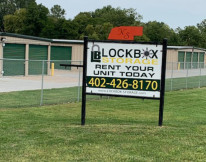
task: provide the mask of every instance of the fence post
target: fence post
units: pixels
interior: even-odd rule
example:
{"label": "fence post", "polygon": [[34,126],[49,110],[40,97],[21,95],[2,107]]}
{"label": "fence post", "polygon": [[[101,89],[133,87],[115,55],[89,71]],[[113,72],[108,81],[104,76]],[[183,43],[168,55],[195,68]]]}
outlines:
{"label": "fence post", "polygon": [[3,61],[4,63],[3,54],[3,46],[4,48],[3,43],[4,42],[0,43],[0,76],[3,77]]}
{"label": "fence post", "polygon": [[44,59],[42,62],[42,76],[41,89],[41,95],[40,106],[42,106],[43,102],[43,88],[44,84],[43,86],[44,80]]}
{"label": "fence post", "polygon": [[[79,68],[79,74],[78,87],[78,98],[77,100],[79,103],[80,99],[80,83],[81,71],[80,73],[81,68]],[[81,66],[81,61],[79,63]]]}
{"label": "fence post", "polygon": [[188,68],[189,70],[188,65],[188,61],[187,63],[187,67],[186,80],[186,90],[188,87]]}
{"label": "fence post", "polygon": [[4,59],[2,58],[0,58],[0,77],[3,77],[4,71],[3,72],[3,67]]}
{"label": "fence post", "polygon": [[173,89],[173,71],[174,65],[173,67],[173,63],[172,61],[172,66],[171,79],[171,92]]}
{"label": "fence post", "polygon": [[199,65],[200,70],[199,81],[199,89],[201,86],[201,67]]}

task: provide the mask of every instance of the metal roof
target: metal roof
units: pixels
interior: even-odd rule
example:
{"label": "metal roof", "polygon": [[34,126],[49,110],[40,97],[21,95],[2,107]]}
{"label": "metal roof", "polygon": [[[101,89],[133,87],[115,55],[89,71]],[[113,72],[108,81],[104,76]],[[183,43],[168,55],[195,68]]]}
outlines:
{"label": "metal roof", "polygon": [[61,43],[76,44],[82,44],[84,43],[83,40],[74,40],[58,39],[51,39],[38,37],[25,35],[17,34],[14,33],[0,32],[0,36],[6,36],[19,38],[28,39],[43,41],[55,43]]}
{"label": "metal roof", "polygon": [[179,50],[184,49],[193,49],[194,51],[194,49],[206,51],[206,49],[202,48],[200,48],[192,46],[169,46],[166,48],[171,49],[181,49]]}
{"label": "metal roof", "polygon": [[6,36],[20,38],[28,39],[37,40],[49,42],[53,41],[50,39],[38,37],[25,35],[17,34],[12,33],[0,32],[0,36]]}
{"label": "metal roof", "polygon": [[52,43],[63,43],[76,44],[82,44],[85,42],[82,40],[73,40],[59,39],[52,39]]}

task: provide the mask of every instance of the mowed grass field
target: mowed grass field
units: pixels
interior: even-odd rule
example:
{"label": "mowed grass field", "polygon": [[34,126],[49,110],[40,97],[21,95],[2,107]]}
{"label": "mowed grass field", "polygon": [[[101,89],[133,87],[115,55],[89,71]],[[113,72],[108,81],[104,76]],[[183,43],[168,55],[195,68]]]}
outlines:
{"label": "mowed grass field", "polygon": [[[8,107],[0,109],[0,161],[119,161],[206,161],[206,88],[167,92],[165,98],[164,120],[163,127],[158,127],[158,122],[159,100],[148,100],[125,98],[95,99],[87,101],[86,123],[85,127],[80,125],[81,108],[81,103],[71,103],[38,107],[34,107],[26,106],[22,108],[10,108]],[[6,92],[7,97],[5,99],[9,100],[9,96]],[[23,95],[21,102],[25,101]]]}

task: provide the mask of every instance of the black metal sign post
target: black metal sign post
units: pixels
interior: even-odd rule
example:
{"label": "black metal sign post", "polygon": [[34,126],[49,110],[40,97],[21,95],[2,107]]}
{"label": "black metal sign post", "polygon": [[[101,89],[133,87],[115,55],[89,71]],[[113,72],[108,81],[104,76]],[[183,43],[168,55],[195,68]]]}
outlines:
{"label": "black metal sign post", "polygon": [[81,125],[85,125],[86,108],[86,80],[87,64],[87,57],[88,41],[88,37],[84,37],[84,44],[83,59],[83,65],[69,64],[60,64],[60,66],[64,66],[65,68],[68,67],[75,67],[80,68],[78,67],[83,67],[83,74],[82,89],[82,100],[81,115]]}
{"label": "black metal sign post", "polygon": [[165,83],[166,69],[166,65],[167,49],[167,39],[164,39],[163,42],[162,60],[162,65],[161,78],[161,82],[160,97],[159,113],[159,126],[162,126],[163,121],[163,117],[164,103],[165,87]]}
{"label": "black metal sign post", "polygon": [[87,64],[87,55],[88,41],[88,37],[84,37],[84,48],[83,63],[83,75],[82,90],[82,104],[81,119],[81,125],[85,125],[86,108],[86,80]]}

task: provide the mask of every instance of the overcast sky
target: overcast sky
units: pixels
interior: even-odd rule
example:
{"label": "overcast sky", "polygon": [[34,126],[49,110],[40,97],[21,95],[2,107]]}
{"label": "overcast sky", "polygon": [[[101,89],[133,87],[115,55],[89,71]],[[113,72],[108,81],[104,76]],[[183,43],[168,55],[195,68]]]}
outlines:
{"label": "overcast sky", "polygon": [[139,14],[143,16],[143,22],[154,21],[164,22],[164,23],[168,24],[171,28],[175,29],[178,27],[184,28],[185,26],[194,25],[201,22],[202,20],[206,19],[206,0],[35,0],[38,4],[42,3],[45,6],[50,9],[53,5],[57,4],[61,6],[62,8],[66,10],[66,19],[73,19],[79,12],[94,11],[98,8],[102,8],[104,6],[110,5],[115,8],[120,7],[121,9],[126,8],[126,9],[130,8],[134,8]]}

